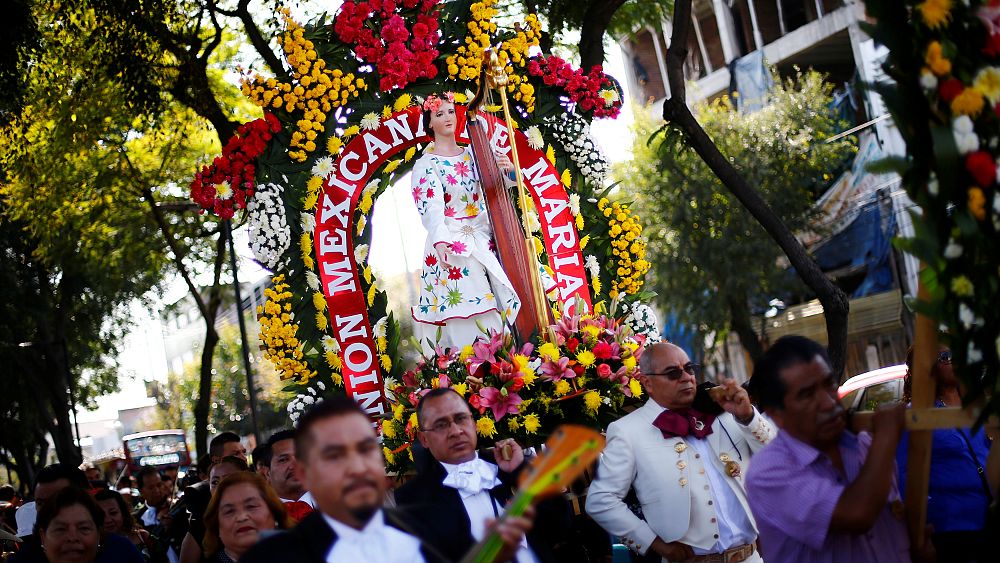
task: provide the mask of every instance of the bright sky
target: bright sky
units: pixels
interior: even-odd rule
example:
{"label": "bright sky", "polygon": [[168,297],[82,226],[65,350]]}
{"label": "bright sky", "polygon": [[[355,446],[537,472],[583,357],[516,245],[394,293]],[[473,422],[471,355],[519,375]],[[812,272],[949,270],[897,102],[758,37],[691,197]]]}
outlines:
{"label": "bright sky", "polygon": [[[159,322],[155,315],[137,303],[132,306],[134,323],[132,331],[126,336],[119,359],[121,392],[98,399],[98,410],[80,413],[80,422],[117,418],[117,410],[151,404],[145,393],[144,380],[166,380],[167,368]],[[370,262],[377,275],[394,275],[419,268],[426,235],[410,195],[408,174],[388,189],[376,202],[372,220],[373,236]],[[622,53],[616,44],[608,44],[605,70],[620,81],[625,91],[625,101],[621,115],[615,120],[594,120],[592,135],[613,164],[631,158],[631,150],[633,114]],[[269,274],[253,261],[245,229],[236,231],[237,253],[240,259],[240,280],[251,282]],[[182,298],[188,290],[179,278],[172,283],[160,303],[155,304],[158,308]],[[202,280],[207,285],[211,280]]]}

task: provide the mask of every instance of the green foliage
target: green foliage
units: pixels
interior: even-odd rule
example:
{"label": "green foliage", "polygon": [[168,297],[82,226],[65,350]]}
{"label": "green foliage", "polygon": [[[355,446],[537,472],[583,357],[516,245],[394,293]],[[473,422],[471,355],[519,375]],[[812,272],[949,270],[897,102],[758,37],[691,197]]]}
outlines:
{"label": "green foliage", "polygon": [[[228,323],[218,330],[220,338],[212,361],[212,401],[207,430],[212,434],[227,431],[248,435],[253,433],[252,420],[250,413],[249,395],[243,363],[239,332],[237,326]],[[164,428],[192,428],[200,378],[200,359],[186,363],[181,374],[171,374],[165,386],[160,389],[158,424]],[[257,407],[258,425],[265,436],[271,431],[290,425],[284,407],[290,396],[280,388],[282,384],[274,366],[258,353],[251,353],[251,363],[257,395]],[[252,330],[248,337],[252,348],[257,339]]]}
{"label": "green foliage", "polygon": [[[659,129],[645,111],[637,111],[635,158],[621,167],[617,176],[632,179],[650,245],[653,285],[660,307],[677,315],[679,321],[721,338],[733,327],[734,315],[748,320],[751,301],[797,288],[796,280],[776,264],[782,251],[687,144],[682,134],[669,126]],[[817,72],[808,72],[775,85],[768,105],[755,113],[739,113],[728,97],[700,105],[696,110],[699,121],[724,155],[729,155],[749,183],[758,188],[767,204],[795,231],[814,229],[812,203],[855,149],[853,141],[823,142],[838,130],[838,123],[828,110],[832,88]]]}

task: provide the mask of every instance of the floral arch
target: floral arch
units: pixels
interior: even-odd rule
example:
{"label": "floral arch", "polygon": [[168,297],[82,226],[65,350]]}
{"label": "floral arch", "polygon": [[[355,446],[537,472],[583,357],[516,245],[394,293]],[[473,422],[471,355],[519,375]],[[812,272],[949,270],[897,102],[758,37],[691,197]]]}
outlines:
{"label": "floral arch", "polygon": [[[553,426],[568,420],[603,427],[637,401],[642,389],[634,377],[638,355],[658,332],[641,283],[648,268],[641,223],[626,201],[612,200],[608,163],[589,132],[592,119],[616,117],[621,107],[621,89],[599,66],[585,72],[556,57],[536,53],[542,26],[532,13],[512,27],[496,22],[495,0],[469,1],[410,0],[371,2],[346,1],[331,22],[323,18],[303,26],[284,13],[285,31],[277,38],[284,51],[287,76],[271,77],[244,72],[243,94],[263,109],[263,118],[242,125],[212,163],[199,171],[191,185],[192,197],[204,209],[226,219],[237,217],[247,222],[255,259],[276,275],[259,312],[262,348],[296,396],[288,406],[293,423],[306,406],[331,393],[350,393],[380,422],[388,467],[406,471],[412,459],[406,454],[417,430],[413,408],[422,391],[449,385],[465,397],[477,413],[477,430],[484,439],[512,436],[526,443],[540,443]],[[485,45],[494,47],[510,79],[507,90],[515,120],[514,140],[532,205],[520,217],[533,232],[536,253],[557,281],[555,341],[530,343],[515,350],[511,339],[489,334],[461,350],[442,350],[410,367],[399,361],[403,335],[368,261],[371,238],[369,223],[376,198],[411,169],[417,153],[429,147],[419,108],[423,96],[440,91],[455,91],[461,120],[465,101],[476,88]],[[481,114],[491,126],[491,143],[504,152],[512,142],[495,106],[485,106]]]}

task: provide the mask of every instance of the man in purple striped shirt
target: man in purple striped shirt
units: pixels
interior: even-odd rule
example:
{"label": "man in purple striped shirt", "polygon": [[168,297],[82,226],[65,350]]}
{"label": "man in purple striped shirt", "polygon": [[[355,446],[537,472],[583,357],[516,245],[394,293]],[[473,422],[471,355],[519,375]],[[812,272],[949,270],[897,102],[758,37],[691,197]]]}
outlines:
{"label": "man in purple striped shirt", "polygon": [[781,429],[777,437],[754,458],[747,473],[746,488],[749,503],[759,528],[762,557],[770,563],[797,562],[861,563],[865,562],[896,563],[910,561],[910,548],[895,478],[895,453],[903,428],[904,408],[902,404],[876,413],[873,424],[874,434],[855,435],[845,429],[844,410],[837,397],[837,380],[831,372],[825,350],[818,343],[800,336],[787,336],[778,340],[756,363],[751,383],[751,393]]}

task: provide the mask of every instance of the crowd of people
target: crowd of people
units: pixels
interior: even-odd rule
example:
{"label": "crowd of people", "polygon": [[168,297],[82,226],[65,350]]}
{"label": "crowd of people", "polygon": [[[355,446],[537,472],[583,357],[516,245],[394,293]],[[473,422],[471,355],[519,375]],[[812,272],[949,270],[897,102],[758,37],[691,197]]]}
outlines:
{"label": "crowd of people", "polygon": [[[850,431],[824,347],[806,337],[780,338],[759,358],[746,389],[729,380],[711,388],[698,384],[699,368],[680,347],[664,342],[645,349],[639,364],[646,403],[607,427],[607,443],[583,504],[575,510],[563,495],[544,501],[520,517],[503,517],[526,463],[526,451],[510,440],[480,449],[473,417],[464,398],[447,386],[426,392],[417,406],[416,474],[400,484],[386,476],[381,444],[368,416],[346,396],[318,402],[300,417],[296,428],[277,432],[251,454],[252,466],[239,436],[226,432],[212,439],[208,454],[178,483],[178,473],[147,467],[111,487],[79,468],[55,463],[38,472],[29,502],[23,502],[9,486],[1,489],[4,541],[18,546],[10,563],[119,562],[431,562],[460,561],[491,535],[503,544],[498,562],[612,561],[614,542],[629,547],[632,561],[753,562],[991,561],[997,449],[983,430],[940,430],[934,434],[928,515],[932,540],[917,546],[908,535],[902,496],[907,454],[903,402],[876,412],[870,433]],[[939,407],[960,404],[961,393],[944,349],[933,371]]]}

